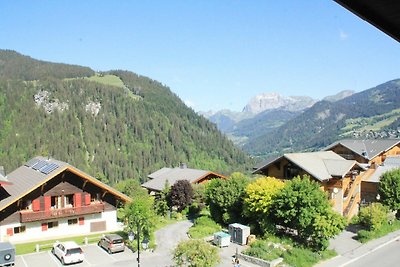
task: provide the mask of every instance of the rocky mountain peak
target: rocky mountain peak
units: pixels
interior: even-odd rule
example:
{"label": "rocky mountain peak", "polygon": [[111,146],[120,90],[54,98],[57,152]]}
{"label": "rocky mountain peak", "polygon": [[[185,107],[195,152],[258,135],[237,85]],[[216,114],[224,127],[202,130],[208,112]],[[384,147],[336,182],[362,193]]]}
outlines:
{"label": "rocky mountain peak", "polygon": [[291,111],[300,111],[312,106],[316,101],[316,100],[310,97],[306,96],[288,96],[290,97],[283,96],[278,93],[274,92],[264,93],[256,96],[252,98],[244,108],[242,112],[247,112],[255,114],[268,110],[277,109],[281,109]]}

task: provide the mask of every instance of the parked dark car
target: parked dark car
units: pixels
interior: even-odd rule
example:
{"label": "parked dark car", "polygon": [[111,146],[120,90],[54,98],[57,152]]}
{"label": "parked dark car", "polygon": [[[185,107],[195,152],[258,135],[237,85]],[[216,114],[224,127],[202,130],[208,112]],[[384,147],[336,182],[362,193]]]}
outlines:
{"label": "parked dark car", "polygon": [[105,235],[99,240],[98,245],[106,250],[107,252],[111,254],[111,253],[120,252],[125,250],[125,245],[124,241],[122,237],[116,234],[109,234]]}

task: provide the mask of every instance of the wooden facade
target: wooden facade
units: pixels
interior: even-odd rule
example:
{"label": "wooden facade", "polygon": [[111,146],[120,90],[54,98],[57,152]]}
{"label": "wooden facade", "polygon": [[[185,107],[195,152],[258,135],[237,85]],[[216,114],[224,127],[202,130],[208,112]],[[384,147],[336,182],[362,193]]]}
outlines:
{"label": "wooden facade", "polygon": [[329,149],[330,150],[336,153],[346,159],[352,160],[356,160],[358,163],[369,164],[373,169],[375,164],[377,165],[381,165],[385,160],[387,156],[395,156],[400,155],[400,144],[398,144],[386,150],[381,152],[372,158],[368,159],[365,155],[361,155],[353,151],[347,147],[342,145],[340,143],[335,146]]}
{"label": "wooden facade", "polygon": [[[13,196],[7,193],[6,188],[0,187],[0,196],[4,204],[0,212],[0,241],[11,240],[21,241],[40,236],[54,237],[64,235],[72,229],[72,234],[83,234],[93,230],[95,231],[116,230],[117,224],[116,212],[118,207],[131,200],[128,197],[95,179],[65,163],[57,161],[60,167],[58,171],[46,176],[29,167],[23,166],[16,170],[15,173],[21,173],[26,176],[14,175],[14,184],[9,186],[19,186],[15,181],[21,181],[22,183],[28,179],[37,179],[38,183],[30,186],[22,185],[25,189],[14,192],[21,192]],[[8,203],[3,201],[10,199]],[[39,179],[38,175],[44,176]]]}
{"label": "wooden facade", "polygon": [[260,174],[277,178],[284,181],[292,179],[297,176],[303,177],[303,175],[307,175],[320,184],[320,188],[327,193],[328,198],[332,204],[334,209],[342,215],[349,217],[354,216],[358,211],[358,207],[361,197],[361,181],[362,173],[360,168],[356,165],[343,177],[334,177],[321,181],[317,179],[311,174],[300,167],[291,162],[283,157],[263,168]]}

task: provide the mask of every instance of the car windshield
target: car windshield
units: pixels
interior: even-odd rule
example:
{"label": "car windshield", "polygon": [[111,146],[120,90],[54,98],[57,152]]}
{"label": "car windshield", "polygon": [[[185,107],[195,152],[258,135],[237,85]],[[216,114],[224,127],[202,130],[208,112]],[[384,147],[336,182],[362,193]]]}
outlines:
{"label": "car windshield", "polygon": [[67,254],[80,254],[82,252],[81,248],[72,248],[67,250]]}
{"label": "car windshield", "polygon": [[121,239],[115,239],[117,240],[113,240],[112,243],[114,244],[118,244],[123,243],[123,240]]}

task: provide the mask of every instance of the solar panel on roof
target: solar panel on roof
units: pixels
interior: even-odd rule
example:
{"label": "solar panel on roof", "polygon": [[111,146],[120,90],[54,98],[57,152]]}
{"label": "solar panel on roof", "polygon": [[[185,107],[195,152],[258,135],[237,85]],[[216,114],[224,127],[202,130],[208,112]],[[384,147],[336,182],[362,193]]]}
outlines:
{"label": "solar panel on roof", "polygon": [[47,161],[43,160],[40,160],[40,161],[33,165],[32,167],[33,168],[31,169],[38,170],[48,164]]}
{"label": "solar panel on roof", "polygon": [[30,160],[25,164],[25,166],[30,167],[31,167],[37,163],[38,161],[39,163],[39,159],[35,158],[34,158]]}
{"label": "solar panel on roof", "polygon": [[59,167],[59,165],[54,163],[50,163],[52,164],[49,164],[41,168],[40,171],[45,174],[48,174]]}

